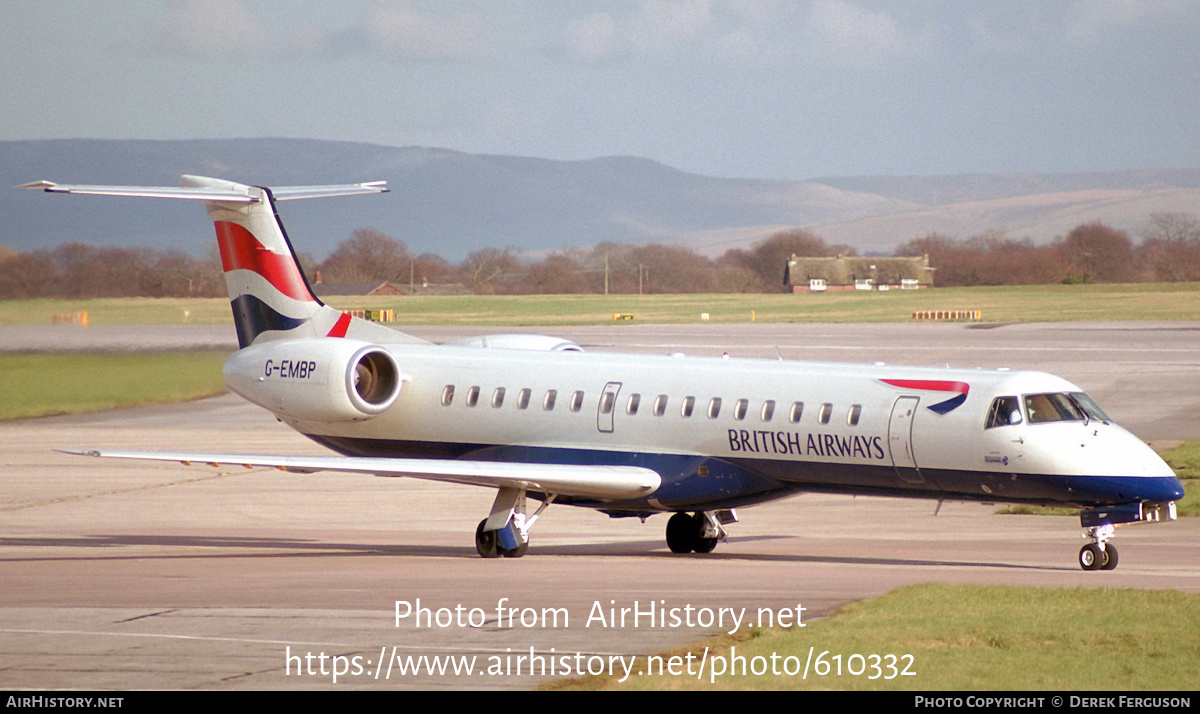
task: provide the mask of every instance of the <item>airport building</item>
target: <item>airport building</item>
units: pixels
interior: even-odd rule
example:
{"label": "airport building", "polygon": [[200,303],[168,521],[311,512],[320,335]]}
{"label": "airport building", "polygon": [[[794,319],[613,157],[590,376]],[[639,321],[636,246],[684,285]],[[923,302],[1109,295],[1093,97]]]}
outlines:
{"label": "airport building", "polygon": [[833,257],[798,257],[793,255],[787,263],[784,279],[785,285],[794,293],[854,290],[895,290],[928,288],[933,286],[933,269],[929,264],[928,255],[917,257],[847,257],[840,255]]}

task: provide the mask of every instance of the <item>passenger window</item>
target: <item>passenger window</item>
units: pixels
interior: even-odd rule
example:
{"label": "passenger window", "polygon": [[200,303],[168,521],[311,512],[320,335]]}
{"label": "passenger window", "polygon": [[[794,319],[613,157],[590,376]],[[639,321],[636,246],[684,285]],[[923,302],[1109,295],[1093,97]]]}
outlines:
{"label": "passenger window", "polygon": [[627,415],[636,415],[640,405],[640,394],[631,394],[627,404]]}
{"label": "passenger window", "polygon": [[658,395],[655,400],[653,408],[653,412],[654,416],[663,416],[665,413],[668,401],[667,395]]}
{"label": "passenger window", "polygon": [[761,412],[761,420],[764,422],[770,422],[772,419],[775,406],[775,403],[772,399],[764,402]]}
{"label": "passenger window", "polygon": [[694,406],[695,398],[690,396],[684,398],[681,408],[681,415],[686,418],[692,416]]}
{"label": "passenger window", "polygon": [[796,423],[800,422],[803,412],[804,406],[803,402],[794,402],[789,413],[789,421],[792,423]]}
{"label": "passenger window", "polygon": [[989,429],[1000,426],[1012,425],[1021,423],[1022,419],[1018,398],[1014,396],[1004,396],[993,399],[986,421],[985,428]]}
{"label": "passenger window", "polygon": [[818,422],[821,424],[827,424],[829,423],[832,411],[832,403],[823,403],[820,408],[818,415]]}
{"label": "passenger window", "polygon": [[748,400],[744,399],[740,399],[735,403],[734,412],[734,418],[737,420],[744,420],[748,410]]}
{"label": "passenger window", "polygon": [[526,388],[519,391],[518,398],[517,407],[522,410],[527,409],[530,401],[531,393],[531,389]]}
{"label": "passenger window", "polygon": [[505,393],[505,388],[499,387],[494,392],[491,402],[493,407],[497,408],[501,407],[504,401]]}
{"label": "passenger window", "polygon": [[600,411],[603,414],[608,414],[612,411],[615,395],[610,392],[605,392],[602,396],[601,400]]}
{"label": "passenger window", "polygon": [[543,400],[543,409],[547,411],[553,410],[555,406],[557,391],[552,389],[548,390]]}
{"label": "passenger window", "polygon": [[721,398],[712,398],[709,403],[707,412],[708,418],[713,419],[717,418],[719,414],[722,402]]}
{"label": "passenger window", "polygon": [[480,387],[476,386],[472,386],[468,391],[466,399],[466,405],[469,407],[473,407],[477,405],[480,391]]}
{"label": "passenger window", "polygon": [[848,425],[852,426],[856,426],[859,422],[862,408],[861,405],[855,404],[850,409],[847,418]]}
{"label": "passenger window", "polygon": [[450,406],[453,400],[455,389],[454,385],[447,385],[442,392],[441,403],[444,406]]}
{"label": "passenger window", "polygon": [[584,391],[575,391],[572,395],[570,406],[570,410],[573,412],[579,412],[582,407],[584,396]]}

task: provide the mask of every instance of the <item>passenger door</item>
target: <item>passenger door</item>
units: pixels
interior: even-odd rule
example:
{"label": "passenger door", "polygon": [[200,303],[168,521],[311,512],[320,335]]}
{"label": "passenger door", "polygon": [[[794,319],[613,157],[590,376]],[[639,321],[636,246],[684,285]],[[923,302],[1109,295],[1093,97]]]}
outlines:
{"label": "passenger door", "polygon": [[618,382],[609,382],[605,386],[598,403],[597,418],[597,426],[599,431],[603,433],[612,433],[614,429],[614,415],[617,399],[622,383]]}
{"label": "passenger door", "polygon": [[912,445],[912,422],[917,410],[920,397],[910,396],[898,397],[893,407],[889,421],[888,434],[889,451],[893,465],[900,479],[908,483],[916,484],[925,483],[917,464]]}

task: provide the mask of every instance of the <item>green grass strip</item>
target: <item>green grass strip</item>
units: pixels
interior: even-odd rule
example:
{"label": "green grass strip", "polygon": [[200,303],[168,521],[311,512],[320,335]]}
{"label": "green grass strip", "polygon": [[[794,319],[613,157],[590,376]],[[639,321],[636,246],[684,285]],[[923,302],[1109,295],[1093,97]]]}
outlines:
{"label": "green grass strip", "polygon": [[[981,310],[984,322],[1028,322],[1162,320],[1200,320],[1200,283],[1148,283],[1144,284],[1003,286],[878,292],[858,291],[800,294],[567,295],[377,297],[333,297],[325,302],[341,309],[394,308],[398,325],[544,326],[613,324],[612,314],[633,314],[633,323],[696,323],[705,312],[713,323],[783,322],[850,323],[911,321],[914,310]],[[82,300],[29,300],[0,302],[0,325],[52,324],[53,315],[87,311],[91,325],[142,324],[228,324],[231,318],[227,299],[166,299],[130,298]]]}
{"label": "green grass strip", "polygon": [[[1175,592],[1104,589],[1044,589],[1023,587],[929,584],[906,587],[879,598],[845,606],[830,617],[799,628],[748,631],[744,636],[720,638],[663,655],[665,663],[673,655],[685,667],[690,652],[693,674],[635,675],[622,684],[612,677],[589,678],[550,686],[563,689],[704,690],[854,689],[877,690],[1035,690],[1107,691],[1194,690],[1200,653],[1200,595]],[[895,670],[883,656],[877,671],[870,655],[897,655]],[[699,678],[695,676],[707,646],[708,664]],[[633,670],[644,669],[648,661],[640,657]],[[725,674],[714,677],[711,667],[724,667]]]}
{"label": "green grass strip", "polygon": [[114,408],[200,399],[225,392],[220,370],[229,352],[215,351],[135,353],[90,353],[0,354],[0,377],[3,381],[3,397],[0,401],[0,420],[92,412]]}
{"label": "green grass strip", "polygon": [[1184,498],[1177,502],[1177,513],[1181,516],[1200,516],[1200,438],[1185,443],[1161,454],[1162,457],[1175,472],[1183,484],[1185,492]]}

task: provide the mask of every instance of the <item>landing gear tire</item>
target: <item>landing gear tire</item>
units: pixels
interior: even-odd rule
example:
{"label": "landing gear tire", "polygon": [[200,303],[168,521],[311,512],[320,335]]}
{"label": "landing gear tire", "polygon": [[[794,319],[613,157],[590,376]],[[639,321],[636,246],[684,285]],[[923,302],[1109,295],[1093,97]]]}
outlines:
{"label": "landing gear tire", "polygon": [[[1081,567],[1085,570],[1090,571],[1102,569],[1112,569],[1116,564],[1116,558],[1106,553],[1106,551],[1101,549],[1099,545],[1094,543],[1090,543],[1082,547],[1079,553],[1079,562]],[[1112,561],[1112,567],[1107,567],[1108,561]],[[1111,546],[1106,546],[1111,549]]]}
{"label": "landing gear tire", "polygon": [[509,550],[502,547],[498,549],[500,555],[506,558],[519,558],[525,555],[528,549],[529,543],[525,542],[515,549]]}
{"label": "landing gear tire", "polygon": [[718,540],[717,538],[710,538],[698,537],[693,548],[696,553],[703,554],[712,552],[716,547]]}
{"label": "landing gear tire", "polygon": [[1118,552],[1114,545],[1106,542],[1105,549],[1106,560],[1100,568],[1104,570],[1112,570],[1116,568],[1118,561]]}
{"label": "landing gear tire", "polygon": [[[688,553],[695,549],[700,538],[699,533],[700,527],[698,521],[692,516],[686,513],[681,512],[673,515],[668,521],[666,531],[666,540],[669,548],[672,552],[681,554]],[[713,547],[709,547],[710,552]]]}
{"label": "landing gear tire", "polygon": [[484,528],[488,519],[484,519],[478,525],[475,538],[477,551],[482,558],[496,558],[502,556],[498,545],[497,531],[485,531]]}

